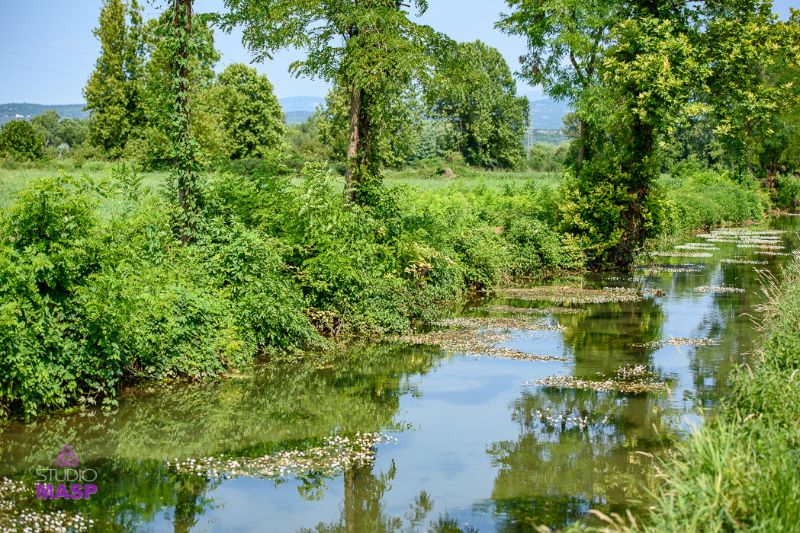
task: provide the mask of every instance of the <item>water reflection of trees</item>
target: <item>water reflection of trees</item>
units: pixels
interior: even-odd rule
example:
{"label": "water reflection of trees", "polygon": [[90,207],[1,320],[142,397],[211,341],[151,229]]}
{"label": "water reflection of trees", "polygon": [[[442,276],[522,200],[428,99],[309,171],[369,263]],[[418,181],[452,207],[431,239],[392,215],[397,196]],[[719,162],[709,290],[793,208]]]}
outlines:
{"label": "water reflection of trees", "polygon": [[653,298],[647,298],[640,303],[605,304],[591,307],[586,313],[562,316],[559,323],[566,328],[563,337],[565,345],[571,351],[575,361],[574,374],[579,377],[587,377],[599,372],[608,372],[617,369],[620,365],[646,363],[653,349],[635,346],[642,345],[661,339],[665,316],[664,312],[659,302]]}
{"label": "water reflection of trees", "polygon": [[[511,404],[511,418],[520,426],[517,440],[495,442],[487,450],[498,470],[492,493],[493,505],[502,531],[531,530],[542,523],[557,528],[584,517],[591,508],[618,510],[621,505],[628,506],[640,496],[647,460],[635,451],[659,449],[672,434],[670,416],[665,416],[657,396],[646,394],[633,395],[611,392],[537,387],[524,392]],[[653,373],[652,356],[655,349],[643,346],[662,338],[665,314],[657,298],[648,298],[638,303],[591,305],[586,313],[560,316],[560,323],[566,328],[563,337],[565,346],[574,358],[573,375],[583,378],[597,378],[597,372],[607,374],[626,364],[645,364]]]}
{"label": "water reflection of trees", "polygon": [[[159,511],[170,510],[175,531],[188,531],[213,502],[208,495],[218,482],[198,476],[179,475],[164,469],[164,458],[257,452],[330,435],[375,432],[405,425],[396,418],[401,396],[417,393],[413,376],[431,371],[438,359],[439,351],[423,347],[408,348],[380,345],[356,348],[326,361],[308,361],[286,366],[270,365],[250,378],[209,385],[189,385],[129,391],[116,412],[108,414],[97,411],[42,419],[32,424],[10,426],[0,437],[0,461],[6,474],[34,483],[34,468],[50,466],[59,449],[67,442],[77,451],[84,467],[97,469],[99,493],[90,500],[78,502],[69,509],[91,517],[106,530],[126,530],[153,520]],[[357,469],[345,473],[348,500],[354,502],[381,501],[381,484],[389,481],[388,473],[374,478]],[[324,481],[312,475],[298,482],[298,491],[309,499],[324,488]],[[352,515],[367,521],[379,507],[365,507],[360,513],[355,506]]]}
{"label": "water reflection of trees", "polygon": [[[641,496],[650,460],[635,452],[657,450],[664,446],[673,433],[674,420],[663,412],[655,398],[648,395],[629,395],[581,390],[541,389],[523,393],[512,405],[512,419],[520,425],[520,435],[516,440],[495,442],[487,451],[499,470],[492,492],[495,509],[504,531],[526,530],[541,524],[559,527],[583,517],[592,508],[623,512]],[[585,425],[560,419],[561,414],[566,418],[583,417]],[[552,421],[536,412],[556,417]]]}

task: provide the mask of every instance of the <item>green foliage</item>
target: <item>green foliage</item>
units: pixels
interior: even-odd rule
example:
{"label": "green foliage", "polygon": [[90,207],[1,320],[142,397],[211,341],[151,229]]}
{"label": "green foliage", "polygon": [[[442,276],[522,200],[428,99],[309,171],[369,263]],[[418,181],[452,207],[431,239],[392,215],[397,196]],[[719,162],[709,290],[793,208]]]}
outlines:
{"label": "green foliage", "polygon": [[[64,407],[84,397],[112,398],[119,383],[132,378],[209,377],[248,364],[254,353],[258,336],[239,322],[248,313],[244,297],[231,296],[221,281],[214,278],[198,251],[178,245],[171,228],[169,211],[158,202],[133,203],[123,217],[104,222],[95,213],[99,200],[109,190],[95,183],[66,177],[39,180],[18,194],[17,201],[3,214],[2,225],[0,303],[3,326],[0,341],[5,355],[0,372],[0,407],[4,415],[31,416],[44,409]],[[269,324],[259,331],[269,331]]]}
{"label": "green foliage", "polygon": [[346,186],[348,199],[363,204],[374,198],[374,187],[380,183],[378,170],[382,121],[392,117],[381,113],[411,85],[412,81],[422,76],[430,62],[428,50],[440,37],[428,27],[412,22],[404,8],[415,5],[422,14],[427,8],[426,0],[416,0],[407,5],[391,0],[305,2],[301,0],[225,0],[229,12],[222,16],[223,26],[228,30],[237,25],[244,25],[244,40],[259,60],[270,56],[276,51],[290,46],[307,50],[307,57],[291,65],[294,73],[333,82],[345,96],[348,110],[348,136]]}
{"label": "green foliage", "polygon": [[567,157],[568,149],[566,145],[558,145],[537,143],[532,145],[529,151],[527,165],[532,170],[538,172],[562,172],[564,169],[564,164]]}
{"label": "green foliage", "polygon": [[37,160],[42,158],[44,154],[44,143],[41,135],[29,122],[22,120],[12,120],[4,125],[0,131],[0,155],[18,160]]}
{"label": "green foliage", "polygon": [[281,107],[273,92],[273,88],[266,76],[260,74],[253,68],[240,63],[230,65],[219,75],[212,100],[214,110],[220,114],[220,118],[229,146],[230,158],[235,159],[263,156],[268,150],[279,147],[283,142],[285,132]]}
{"label": "green foliage", "polygon": [[292,281],[281,255],[282,244],[276,239],[263,236],[260,232],[247,228],[240,223],[228,224],[215,224],[208,228],[199,243],[208,272],[219,288],[226,291],[235,305],[235,323],[251,331],[261,349],[269,350],[306,347],[318,343],[319,339],[303,312],[304,305],[302,292]]}
{"label": "green foliage", "polygon": [[663,182],[662,186],[667,190],[667,200],[671,208],[672,223],[669,228],[664,228],[667,233],[684,233],[700,228],[708,228],[723,224],[735,224],[761,220],[768,205],[768,201],[764,194],[758,191],[754,182],[747,186],[733,181],[729,175],[707,170],[694,169],[683,172]]}
{"label": "green foliage", "polygon": [[435,115],[450,121],[456,134],[456,145],[468,163],[485,167],[512,168],[520,164],[524,156],[522,141],[528,122],[528,98],[516,97],[516,84],[508,66],[500,53],[479,41],[471,43],[460,43],[443,59],[427,89],[426,96]]}
{"label": "green foliage", "polygon": [[137,1],[133,0],[128,4],[122,0],[105,0],[101,9],[99,27],[94,30],[95,36],[100,40],[101,52],[95,67],[84,89],[84,96],[91,114],[88,136],[89,143],[115,158],[120,156],[132,132],[141,125],[143,117],[140,93],[142,73],[143,53],[141,46],[141,11]]}
{"label": "green foliage", "polygon": [[56,111],[50,110],[31,119],[31,124],[38,129],[44,140],[45,147],[49,149],[57,149],[60,151],[70,150],[83,145],[88,134],[88,121],[84,120],[69,118],[61,118]]}
{"label": "green foliage", "polygon": [[800,210],[800,175],[779,175],[776,179],[776,190],[774,196],[774,201],[775,205],[781,208],[788,209],[796,211]]}
{"label": "green foliage", "polygon": [[576,236],[582,250],[586,253],[589,265],[594,268],[601,268],[605,265],[619,265],[619,251],[628,247],[628,224],[625,217],[626,206],[635,205],[641,217],[637,230],[642,246],[645,240],[659,235],[664,229],[666,209],[662,198],[655,194],[640,199],[627,188],[631,178],[619,165],[596,159],[583,167],[580,178],[570,177],[566,180],[563,189],[563,201],[559,209],[562,230]]}

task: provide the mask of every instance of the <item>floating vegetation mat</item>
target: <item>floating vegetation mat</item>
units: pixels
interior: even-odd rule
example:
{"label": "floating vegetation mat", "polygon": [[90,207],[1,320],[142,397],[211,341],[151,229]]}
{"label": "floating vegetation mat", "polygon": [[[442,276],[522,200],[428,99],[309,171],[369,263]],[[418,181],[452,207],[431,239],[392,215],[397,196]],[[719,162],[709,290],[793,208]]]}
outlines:
{"label": "floating vegetation mat", "polygon": [[242,457],[238,458],[220,457],[205,457],[197,459],[166,461],[165,466],[174,472],[197,475],[209,479],[231,479],[237,477],[272,478],[285,478],[313,473],[325,475],[333,475],[355,466],[366,466],[373,461],[376,453],[374,448],[378,443],[394,441],[393,437],[376,433],[357,433],[353,436],[336,436],[326,437],[322,444],[304,449],[287,450],[260,457]]}
{"label": "floating vegetation mat", "polygon": [[710,243],[721,244],[736,244],[742,241],[738,240],[740,239],[729,238],[709,237],[705,240]]}
{"label": "floating vegetation mat", "polygon": [[658,380],[644,365],[631,365],[621,367],[606,379],[591,380],[578,378],[571,376],[552,376],[538,380],[526,381],[524,385],[533,385],[557,388],[580,389],[594,390],[603,392],[608,391],[614,391],[628,393],[661,392],[669,390],[667,384]]}
{"label": "floating vegetation mat", "polygon": [[677,264],[673,265],[667,264],[650,264],[646,265],[641,265],[636,268],[644,274],[659,273],[681,273],[698,272],[706,269],[705,265],[697,264]]}
{"label": "floating vegetation mat", "polygon": [[751,265],[767,265],[768,263],[767,261],[763,261],[753,260],[742,258],[727,258],[719,261],[724,264],[728,264]]}
{"label": "floating vegetation mat", "polygon": [[532,354],[509,348],[493,348],[489,347],[479,354],[468,354],[474,356],[487,356],[496,358],[529,361],[567,361],[566,357]]}
{"label": "floating vegetation mat", "polygon": [[717,339],[703,338],[671,338],[669,339],[654,341],[642,344],[634,344],[635,347],[639,347],[660,348],[664,346],[690,346],[694,347],[709,346],[714,346],[719,345],[719,341]]}
{"label": "floating vegetation mat", "polygon": [[498,296],[533,301],[546,301],[563,304],[577,305],[619,302],[640,302],[643,298],[638,289],[617,287],[613,288],[605,288],[601,290],[567,286],[541,286],[532,288],[510,288],[497,291]]}
{"label": "floating vegetation mat", "polygon": [[20,481],[12,480],[4,477],[0,482],[0,533],[25,532],[83,532],[92,529],[94,524],[93,519],[88,519],[78,514],[72,514],[61,510],[45,511],[47,510],[20,509],[20,500],[31,498],[35,488]]}
{"label": "floating vegetation mat", "polygon": [[720,249],[708,243],[686,243],[688,244],[679,245],[674,247],[675,250],[700,250],[719,251]]}
{"label": "floating vegetation mat", "polygon": [[770,250],[786,250],[785,246],[781,245],[752,244],[738,244],[737,247],[741,249],[749,249]]}
{"label": "floating vegetation mat", "polygon": [[755,230],[748,228],[725,228],[712,231],[711,234],[714,236],[737,236],[735,237],[744,236],[779,236],[788,232],[785,230],[770,229],[766,230]]}
{"label": "floating vegetation mat", "polygon": [[493,348],[498,344],[510,340],[511,336],[506,333],[482,333],[476,330],[445,330],[423,333],[388,337],[387,340],[391,342],[400,342],[418,345],[429,345],[436,346],[449,352],[480,355]]}
{"label": "floating vegetation mat", "polygon": [[586,313],[585,309],[576,308],[560,307],[533,308],[506,306],[491,306],[484,309],[490,312],[505,313],[513,313],[523,315],[538,315],[561,314],[575,314]]}
{"label": "floating vegetation mat", "polygon": [[708,285],[704,286],[699,286],[694,289],[695,292],[706,293],[743,293],[746,291],[741,288],[725,286],[717,286]]}
{"label": "floating vegetation mat", "polygon": [[710,258],[714,256],[710,253],[704,252],[693,252],[671,251],[667,251],[663,252],[654,252],[649,255],[656,257],[667,257],[690,258]]}
{"label": "floating vegetation mat", "polygon": [[767,251],[761,250],[755,250],[753,253],[757,255],[776,256],[787,256],[791,255],[791,254],[783,252]]}
{"label": "floating vegetation mat", "polygon": [[489,329],[500,330],[513,329],[537,331],[564,331],[563,326],[540,320],[534,321],[525,317],[518,318],[508,317],[457,317],[436,321],[431,324],[435,326],[466,329]]}
{"label": "floating vegetation mat", "polygon": [[[401,342],[418,345],[431,345],[452,353],[460,353],[472,356],[481,357],[486,356],[507,359],[535,361],[567,361],[565,357],[532,354],[509,348],[496,347],[501,343],[511,339],[511,334],[495,331],[489,333],[473,327],[477,326],[482,327],[488,319],[471,319],[454,319],[445,323],[471,327],[475,329],[453,329],[416,334],[397,336],[386,338],[391,342]],[[554,326],[547,324],[538,324],[525,321],[523,329],[531,329],[547,331],[561,330],[561,326]],[[504,329],[513,328],[508,321],[514,319],[507,319],[502,327]],[[535,324],[535,328],[530,327]]]}

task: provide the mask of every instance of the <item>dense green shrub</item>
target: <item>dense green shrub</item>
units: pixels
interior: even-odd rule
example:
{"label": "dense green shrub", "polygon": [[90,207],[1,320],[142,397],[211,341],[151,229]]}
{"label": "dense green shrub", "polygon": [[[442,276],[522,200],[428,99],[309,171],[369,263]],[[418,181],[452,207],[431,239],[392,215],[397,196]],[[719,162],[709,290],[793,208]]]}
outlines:
{"label": "dense green shrub", "polygon": [[511,271],[518,275],[530,275],[557,268],[580,268],[582,264],[582,255],[565,245],[560,236],[544,223],[533,217],[520,216],[511,218],[508,222],[505,237],[512,245]]}
{"label": "dense green shrub", "polygon": [[24,120],[12,120],[4,125],[0,131],[0,155],[19,160],[36,160],[41,159],[44,155],[44,141],[41,134],[28,122]]}
{"label": "dense green shrub", "polygon": [[672,210],[672,228],[666,231],[685,232],[700,228],[706,228],[726,223],[734,224],[759,220],[764,216],[768,201],[754,182],[747,184],[734,182],[727,174],[709,170],[692,170],[663,181]]}
{"label": "dense green shrub", "polygon": [[30,416],[44,409],[64,407],[82,398],[103,397],[110,401],[120,381],[145,377],[206,377],[244,366],[252,359],[259,336],[269,329],[254,330],[239,321],[248,308],[214,277],[198,247],[181,246],[170,228],[170,210],[152,199],[127,211],[122,217],[103,222],[95,212],[102,190],[89,180],[66,177],[38,180],[19,194],[16,202],[7,209],[0,224],[0,317],[0,347],[5,355],[0,366],[0,415]]}
{"label": "dense green shrub", "polygon": [[318,335],[303,312],[304,306],[302,293],[297,285],[292,282],[280,253],[283,246],[276,239],[264,236],[260,232],[246,228],[240,223],[227,224],[213,224],[201,238],[199,245],[204,257],[204,264],[218,287],[227,292],[235,307],[235,323],[250,331],[262,349],[282,349],[309,346],[319,342]]}
{"label": "dense green shrub", "polygon": [[[600,158],[584,165],[580,177],[569,176],[562,188],[563,202],[558,206],[562,232],[573,234],[586,254],[588,265],[593,268],[604,268],[610,265],[624,265],[632,252],[636,251],[645,240],[663,234],[668,219],[669,211],[664,199],[664,193],[657,183],[650,184],[648,194],[640,201],[630,187],[633,177],[624,170],[618,161]],[[631,225],[634,217],[639,221],[632,226],[636,231],[632,234]]]}
{"label": "dense green shrub", "polygon": [[776,177],[776,189],[774,197],[774,202],[776,206],[785,209],[796,211],[800,210],[800,175],[792,174],[780,175]]}

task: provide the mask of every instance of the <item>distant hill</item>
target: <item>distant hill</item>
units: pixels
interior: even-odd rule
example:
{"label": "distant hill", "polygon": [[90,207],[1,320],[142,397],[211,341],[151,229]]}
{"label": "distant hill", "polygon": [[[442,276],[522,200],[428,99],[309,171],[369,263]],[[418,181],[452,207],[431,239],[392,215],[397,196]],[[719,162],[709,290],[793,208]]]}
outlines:
{"label": "distant hill", "polygon": [[284,112],[285,122],[290,125],[293,124],[300,124],[304,122],[312,115],[312,111],[306,111],[292,111]]}
{"label": "distant hill", "polygon": [[4,124],[9,121],[20,118],[28,120],[49,110],[53,110],[59,113],[60,116],[71,118],[84,118],[88,117],[89,113],[83,110],[84,104],[48,105],[25,103],[9,103],[7,104],[0,104],[0,125]]}
{"label": "distant hill", "polygon": [[572,111],[569,105],[564,102],[559,102],[546,98],[540,98],[534,99],[529,97],[531,121],[531,127],[536,130],[560,130],[563,126],[563,117]]}

